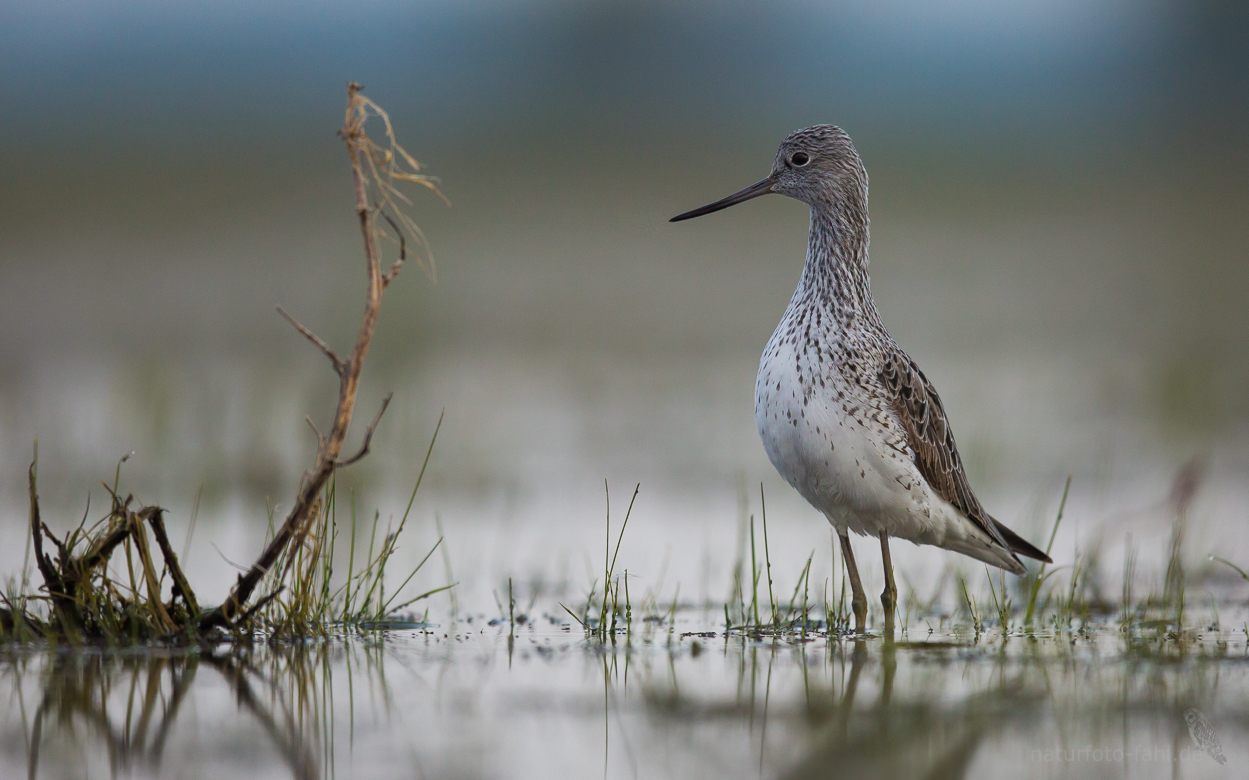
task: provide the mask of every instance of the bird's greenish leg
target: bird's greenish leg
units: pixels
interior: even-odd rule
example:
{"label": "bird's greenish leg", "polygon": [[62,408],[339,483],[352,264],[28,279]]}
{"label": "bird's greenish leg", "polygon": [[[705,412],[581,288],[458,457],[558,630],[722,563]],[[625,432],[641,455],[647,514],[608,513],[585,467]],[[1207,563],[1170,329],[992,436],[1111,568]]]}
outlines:
{"label": "bird's greenish leg", "polygon": [[838,533],[846,572],[852,589],[852,609],[855,620],[855,633],[864,634],[866,630],[867,603],[848,535],[848,531],[839,529]]}
{"label": "bird's greenish leg", "polygon": [[885,620],[885,633],[887,638],[892,638],[894,629],[895,615],[897,604],[897,591],[894,578],[887,533],[881,530],[880,538],[885,579],[885,587],[881,595],[881,602],[884,610]]}

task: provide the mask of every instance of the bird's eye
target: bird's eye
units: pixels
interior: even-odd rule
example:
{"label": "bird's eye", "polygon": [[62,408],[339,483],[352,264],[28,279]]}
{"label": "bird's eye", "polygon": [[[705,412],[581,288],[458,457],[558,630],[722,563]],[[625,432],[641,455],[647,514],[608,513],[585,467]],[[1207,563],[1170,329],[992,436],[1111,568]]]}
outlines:
{"label": "bird's eye", "polygon": [[791,158],[791,162],[794,166],[801,167],[806,165],[809,161],[809,156],[804,152],[799,151],[793,154]]}

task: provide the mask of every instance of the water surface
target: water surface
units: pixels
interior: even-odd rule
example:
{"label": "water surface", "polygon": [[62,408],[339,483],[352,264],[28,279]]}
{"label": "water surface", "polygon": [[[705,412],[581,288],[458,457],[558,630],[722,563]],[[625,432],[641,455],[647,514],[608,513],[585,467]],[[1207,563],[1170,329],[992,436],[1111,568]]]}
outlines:
{"label": "water surface", "polygon": [[[1126,640],[1111,620],[1041,637],[976,635],[968,629],[930,633],[921,621],[895,642],[794,635],[778,640],[729,635],[702,611],[680,610],[674,623],[640,620],[606,644],[585,639],[571,619],[541,616],[517,625],[479,617],[345,641],[256,647],[216,653],[155,650],[5,652],[0,687],[10,705],[0,721],[0,754],[5,776],[58,777],[427,777],[431,778],[662,777],[754,778],[857,777],[1228,777],[1249,759],[1249,665],[1243,629],[1204,630],[1179,641],[1163,632],[1137,630]],[[1214,732],[1227,763],[1222,766],[1194,742],[1184,716],[1195,709]]]}

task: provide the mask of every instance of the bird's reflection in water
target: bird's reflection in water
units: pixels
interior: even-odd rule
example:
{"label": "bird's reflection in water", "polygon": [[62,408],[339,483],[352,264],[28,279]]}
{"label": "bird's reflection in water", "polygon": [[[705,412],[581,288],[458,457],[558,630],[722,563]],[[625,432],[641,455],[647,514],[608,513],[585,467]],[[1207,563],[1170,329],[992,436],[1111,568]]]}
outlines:
{"label": "bird's reflection in water", "polygon": [[[1219,737],[1244,742],[1249,710],[1219,696],[1220,683],[1238,690],[1243,677],[1220,667],[1226,648],[1197,646],[1128,657],[1069,640],[1019,637],[991,644],[953,637],[925,642],[862,641],[819,641],[803,644],[742,639],[726,642],[722,652],[739,660],[741,675],[735,702],[652,687],[645,697],[654,733],[684,733],[696,740],[710,723],[719,734],[749,732],[754,760],[748,775],[729,762],[725,774],[766,778],[962,778],[1009,770],[1018,776],[1046,777],[1082,767],[1072,762],[1116,762],[1118,769],[1174,776],[1170,765],[1192,760],[1183,776],[1220,766],[1202,762],[1188,739],[1183,713],[1193,707],[1220,711]],[[726,766],[721,744],[706,746],[709,766]],[[802,664],[800,696],[792,696],[793,676],[784,672]]]}
{"label": "bird's reflection in water", "polygon": [[893,703],[892,699],[898,647],[892,642],[885,642],[876,650],[880,679],[876,701],[856,708],[859,681],[869,658],[865,641],[856,641],[850,654],[850,673],[841,694],[826,711],[811,710],[812,721],[823,724],[818,728],[813,750],[785,774],[785,778],[885,778],[908,777],[950,780],[963,777],[986,732],[993,706],[983,701],[971,702],[959,713],[924,704]]}

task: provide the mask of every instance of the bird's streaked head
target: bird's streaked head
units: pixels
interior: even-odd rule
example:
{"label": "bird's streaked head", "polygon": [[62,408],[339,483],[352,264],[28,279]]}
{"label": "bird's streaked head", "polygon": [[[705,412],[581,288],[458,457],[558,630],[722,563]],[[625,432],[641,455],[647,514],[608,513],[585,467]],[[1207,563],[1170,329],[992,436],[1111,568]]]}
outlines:
{"label": "bird's streaked head", "polygon": [[849,136],[838,127],[831,125],[816,125],[794,132],[783,140],[777,153],[771,174],[759,182],[720,200],[674,217],[673,222],[708,214],[765,194],[776,193],[791,197],[816,208],[835,209],[841,207],[866,208],[867,176],[862,162]]}

